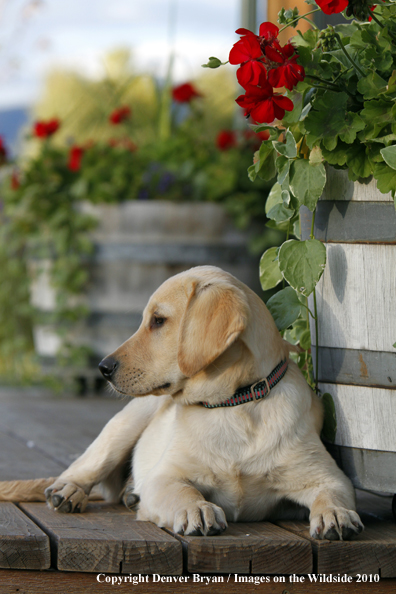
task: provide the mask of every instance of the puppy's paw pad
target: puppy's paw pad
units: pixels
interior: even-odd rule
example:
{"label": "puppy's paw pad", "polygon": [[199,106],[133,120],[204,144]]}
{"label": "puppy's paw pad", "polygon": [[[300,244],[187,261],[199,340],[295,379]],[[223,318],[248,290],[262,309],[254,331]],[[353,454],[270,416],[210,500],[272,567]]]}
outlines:
{"label": "puppy's paw pad", "polygon": [[173,528],[174,532],[188,536],[210,536],[219,534],[227,528],[227,523],[225,515],[221,508],[209,502],[198,502],[185,509],[181,510],[176,514]]}
{"label": "puppy's paw pad", "polygon": [[82,488],[72,483],[60,481],[57,481],[45,490],[45,494],[47,501],[47,505],[53,510],[63,513],[76,513],[83,512],[88,501],[88,496]]}

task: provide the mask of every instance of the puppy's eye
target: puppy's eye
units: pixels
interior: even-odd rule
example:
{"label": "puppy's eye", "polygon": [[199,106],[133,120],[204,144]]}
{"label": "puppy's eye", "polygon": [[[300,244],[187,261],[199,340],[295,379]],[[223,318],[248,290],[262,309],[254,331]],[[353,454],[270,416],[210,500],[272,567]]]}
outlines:
{"label": "puppy's eye", "polygon": [[150,324],[150,328],[152,329],[162,327],[166,320],[166,318],[158,316],[153,316]]}

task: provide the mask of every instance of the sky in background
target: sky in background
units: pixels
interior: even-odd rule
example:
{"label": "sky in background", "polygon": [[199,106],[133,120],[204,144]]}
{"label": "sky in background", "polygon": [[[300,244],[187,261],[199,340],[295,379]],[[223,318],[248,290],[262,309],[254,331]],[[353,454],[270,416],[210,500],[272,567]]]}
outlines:
{"label": "sky in background", "polygon": [[200,65],[213,55],[227,60],[229,50],[238,37],[234,32],[240,25],[240,0],[0,0],[0,108],[29,105],[38,97],[46,73],[54,69],[72,69],[93,77],[100,77],[103,72],[103,56],[110,50],[123,47],[131,48],[137,69],[161,76],[165,73],[170,51],[173,46],[176,55],[174,77],[177,82],[183,82],[199,74]]}

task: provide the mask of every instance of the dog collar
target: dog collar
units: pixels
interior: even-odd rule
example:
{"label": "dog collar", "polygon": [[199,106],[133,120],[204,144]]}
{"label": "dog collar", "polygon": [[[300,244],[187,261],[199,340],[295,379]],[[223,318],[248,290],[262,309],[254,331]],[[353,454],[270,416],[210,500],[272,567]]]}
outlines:
{"label": "dog collar", "polygon": [[210,404],[206,402],[199,403],[206,408],[230,407],[239,405],[244,403],[249,402],[267,397],[271,390],[284,376],[288,368],[288,361],[284,360],[279,363],[267,377],[260,380],[249,386],[237,390],[232,397],[218,404]]}

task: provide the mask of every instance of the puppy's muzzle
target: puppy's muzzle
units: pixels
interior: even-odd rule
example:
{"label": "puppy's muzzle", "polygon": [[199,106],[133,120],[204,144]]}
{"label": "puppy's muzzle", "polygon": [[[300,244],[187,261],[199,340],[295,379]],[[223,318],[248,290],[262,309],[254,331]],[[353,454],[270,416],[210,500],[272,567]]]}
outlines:
{"label": "puppy's muzzle", "polygon": [[108,380],[110,380],[118,367],[118,361],[113,358],[114,357],[109,356],[109,357],[104,358],[100,363],[98,367],[103,376]]}

